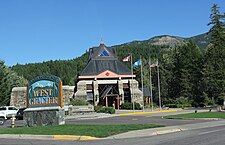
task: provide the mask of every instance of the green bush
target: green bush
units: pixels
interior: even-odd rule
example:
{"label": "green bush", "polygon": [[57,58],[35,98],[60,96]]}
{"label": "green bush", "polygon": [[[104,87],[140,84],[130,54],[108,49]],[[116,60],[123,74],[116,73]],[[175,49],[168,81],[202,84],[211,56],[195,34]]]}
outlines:
{"label": "green bush", "polygon": [[72,101],[68,104],[70,105],[77,106],[83,106],[88,105],[88,102],[86,100],[82,99],[75,99],[71,100]]}
{"label": "green bush", "polygon": [[[103,109],[105,110],[105,112],[110,114],[115,114],[115,109],[113,107],[104,107]],[[104,108],[105,108],[105,109]]]}
{"label": "green bush", "polygon": [[[149,104],[145,104],[145,108],[151,108],[151,103]],[[153,102],[153,107],[158,107],[158,105],[157,104]]]}
{"label": "green bush", "polygon": [[165,106],[171,108],[181,108],[188,107],[192,107],[191,102],[192,101],[187,99],[189,98],[182,97],[178,97],[180,98],[173,99],[167,98],[167,103],[164,102]]}
{"label": "green bush", "polygon": [[188,107],[192,107],[192,105],[190,104],[167,104],[164,106],[171,108],[181,108]]}
{"label": "green bush", "polygon": [[164,106],[171,108],[177,108],[177,105],[175,104],[167,104]]}
{"label": "green bush", "polygon": [[[121,105],[121,109],[123,109],[132,110],[133,108],[133,103],[131,102],[126,102]],[[141,108],[140,104],[135,102],[134,104],[135,108],[135,110],[140,110]]]}
{"label": "green bush", "polygon": [[190,104],[177,104],[177,108],[192,107],[192,105]]}
{"label": "green bush", "polygon": [[115,109],[112,107],[107,107],[95,106],[95,111],[98,113],[104,113],[115,114]]}

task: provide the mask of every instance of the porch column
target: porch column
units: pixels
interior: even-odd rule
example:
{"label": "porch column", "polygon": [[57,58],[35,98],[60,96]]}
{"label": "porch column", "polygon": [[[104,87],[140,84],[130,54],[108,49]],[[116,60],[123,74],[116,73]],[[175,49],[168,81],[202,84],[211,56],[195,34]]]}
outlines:
{"label": "porch column", "polygon": [[108,107],[108,96],[106,96],[106,107]]}
{"label": "porch column", "polygon": [[119,109],[120,103],[119,105],[120,101],[120,98],[118,94],[117,97],[117,107],[118,111]]}
{"label": "porch column", "polygon": [[146,104],[149,104],[150,102],[150,97],[148,95],[146,98]]}
{"label": "porch column", "polygon": [[119,81],[118,79],[118,88],[119,94],[121,97],[121,102],[119,103],[124,103],[124,95],[123,86],[123,82],[121,81],[121,77]]}
{"label": "porch column", "polygon": [[97,80],[95,80],[91,83],[93,83],[93,96],[95,105],[94,103],[94,105],[97,106],[99,102],[99,95],[98,88],[98,84]]}

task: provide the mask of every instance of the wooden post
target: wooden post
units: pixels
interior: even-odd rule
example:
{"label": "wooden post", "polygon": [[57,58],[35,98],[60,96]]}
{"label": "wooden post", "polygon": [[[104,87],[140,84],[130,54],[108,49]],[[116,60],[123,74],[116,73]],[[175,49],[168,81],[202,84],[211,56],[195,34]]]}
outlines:
{"label": "wooden post", "polygon": [[106,96],[106,107],[108,107],[108,96]]}
{"label": "wooden post", "polygon": [[62,108],[64,106],[63,101],[62,86],[62,81],[61,80],[58,82],[59,86],[59,93],[60,97],[59,95],[60,99],[60,107]]}
{"label": "wooden post", "polygon": [[28,96],[29,98],[28,94],[29,96],[28,91],[29,87],[27,83],[26,96],[26,106],[28,109],[29,105],[28,107],[29,103],[28,100],[29,102]]}

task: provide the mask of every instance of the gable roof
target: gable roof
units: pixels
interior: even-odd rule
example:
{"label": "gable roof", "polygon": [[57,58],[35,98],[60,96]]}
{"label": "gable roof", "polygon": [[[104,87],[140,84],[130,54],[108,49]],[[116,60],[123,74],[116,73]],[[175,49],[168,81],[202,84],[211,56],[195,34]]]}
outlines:
{"label": "gable roof", "polygon": [[[101,43],[99,47],[94,47],[89,49],[89,60],[87,65],[84,69],[80,74],[80,76],[94,76],[98,75],[107,70],[108,70],[118,75],[132,75],[131,70],[125,66],[122,62],[118,60],[118,58],[116,54],[116,49],[111,47],[107,47],[103,44],[105,43]],[[100,55],[103,53],[108,53],[105,55]]]}
{"label": "gable roof", "polygon": [[89,76],[97,75],[105,71],[106,70],[108,70],[115,73],[119,75],[131,75],[131,71],[121,62],[115,59],[113,60],[91,60],[85,68],[80,74],[80,76],[87,76],[91,75]]}
{"label": "gable roof", "polygon": [[105,57],[109,57],[106,59],[111,58],[117,58],[115,49],[111,47],[107,47],[103,44],[105,43],[101,43],[99,47],[94,47],[89,49],[89,61],[92,59],[105,59]]}

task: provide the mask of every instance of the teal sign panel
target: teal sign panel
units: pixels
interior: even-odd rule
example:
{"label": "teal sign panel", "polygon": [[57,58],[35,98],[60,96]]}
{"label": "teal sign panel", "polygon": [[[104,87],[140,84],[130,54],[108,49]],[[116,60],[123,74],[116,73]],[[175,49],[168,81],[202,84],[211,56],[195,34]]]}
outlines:
{"label": "teal sign panel", "polygon": [[59,106],[62,106],[62,82],[60,78],[52,75],[42,75],[44,76],[39,76],[32,80],[28,82],[27,97],[27,106],[28,108],[37,107]]}

